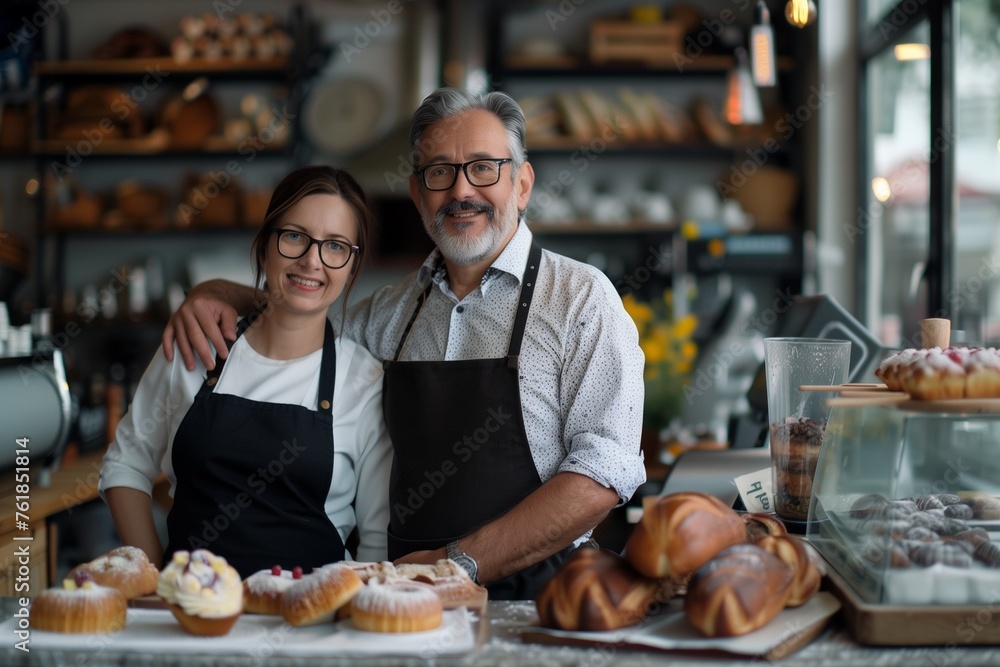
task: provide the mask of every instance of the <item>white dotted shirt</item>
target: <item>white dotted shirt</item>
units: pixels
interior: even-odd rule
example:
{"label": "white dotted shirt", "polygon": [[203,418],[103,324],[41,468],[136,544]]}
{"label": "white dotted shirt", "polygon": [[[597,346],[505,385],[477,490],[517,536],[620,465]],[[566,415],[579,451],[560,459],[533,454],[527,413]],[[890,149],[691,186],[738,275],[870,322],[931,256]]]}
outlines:
{"label": "white dotted shirt", "polygon": [[[646,479],[639,443],[642,422],[644,357],[638,345],[637,331],[609,279],[594,267],[545,250],[543,254],[521,348],[519,387],[525,430],[536,468],[542,483],[565,471],[584,475],[616,491],[624,503]],[[434,284],[400,354],[400,361],[458,360],[505,357],[533,234],[522,222],[514,236],[485,275],[479,287],[460,300],[451,291],[439,251],[434,250],[419,270],[395,285],[383,287],[350,309],[343,333],[366,346],[379,359],[392,359],[419,296],[432,280]]]}

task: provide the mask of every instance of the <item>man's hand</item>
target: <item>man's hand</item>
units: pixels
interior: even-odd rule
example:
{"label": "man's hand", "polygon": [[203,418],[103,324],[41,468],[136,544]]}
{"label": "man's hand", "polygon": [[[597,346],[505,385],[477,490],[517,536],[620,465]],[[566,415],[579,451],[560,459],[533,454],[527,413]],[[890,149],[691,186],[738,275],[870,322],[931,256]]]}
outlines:
{"label": "man's hand", "polygon": [[171,317],[162,336],[162,343],[166,360],[172,361],[176,342],[187,370],[194,370],[196,352],[209,370],[214,369],[215,359],[208,341],[215,347],[222,359],[226,358],[228,351],[226,340],[236,340],[238,308],[244,307],[245,313],[250,310],[253,299],[253,288],[221,280],[210,280],[195,286],[178,309]]}

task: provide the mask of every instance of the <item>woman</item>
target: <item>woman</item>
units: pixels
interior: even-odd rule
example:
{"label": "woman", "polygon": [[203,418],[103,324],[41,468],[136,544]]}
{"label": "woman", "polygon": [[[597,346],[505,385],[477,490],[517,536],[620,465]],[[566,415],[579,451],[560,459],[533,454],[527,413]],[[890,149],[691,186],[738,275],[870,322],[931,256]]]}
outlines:
{"label": "woman", "polygon": [[[167,562],[174,551],[203,547],[225,557],[244,577],[272,565],[314,567],[346,558],[375,562],[386,559],[387,493],[392,454],[381,411],[381,366],[367,351],[348,340],[335,337],[327,316],[330,306],[343,293],[343,308],[356,281],[374,219],[359,185],[347,172],[313,165],[290,173],[276,188],[251,250],[257,282],[268,304],[263,311],[242,321],[227,360],[218,359],[212,372],[188,373],[177,354],[171,364],[159,349],[138,385],[130,409],[120,424],[102,465],[100,488],[124,543],[143,549],[153,562]],[[167,518],[168,543],[165,552],[155,530],[150,493],[161,471],[169,481],[173,504]],[[360,544],[355,555],[345,553],[345,541],[356,527]]]}

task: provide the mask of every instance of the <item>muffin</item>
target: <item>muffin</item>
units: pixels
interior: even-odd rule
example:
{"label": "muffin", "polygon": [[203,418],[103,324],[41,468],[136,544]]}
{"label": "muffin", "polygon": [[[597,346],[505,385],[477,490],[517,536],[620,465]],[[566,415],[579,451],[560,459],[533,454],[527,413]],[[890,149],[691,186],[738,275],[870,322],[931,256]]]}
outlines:
{"label": "muffin", "polygon": [[165,602],[185,631],[197,636],[219,636],[227,634],[235,623],[243,609],[243,590],[242,581],[236,570],[227,563],[225,559],[203,549],[192,551],[175,551],[171,561],[161,573],[156,592]]}

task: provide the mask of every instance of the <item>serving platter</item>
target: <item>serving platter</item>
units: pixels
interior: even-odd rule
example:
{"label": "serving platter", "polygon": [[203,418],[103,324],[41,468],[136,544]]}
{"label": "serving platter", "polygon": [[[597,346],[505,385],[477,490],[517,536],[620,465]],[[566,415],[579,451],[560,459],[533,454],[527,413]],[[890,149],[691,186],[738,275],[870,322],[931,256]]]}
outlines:
{"label": "serving platter", "polygon": [[831,617],[840,609],[840,602],[830,592],[819,592],[804,605],[797,608],[787,608],[764,627],[739,637],[707,638],[700,634],[685,618],[682,599],[672,600],[661,613],[649,618],[637,625],[612,631],[598,632],[573,632],[534,627],[524,629],[520,633],[522,642],[575,646],[588,646],[615,647],[665,651],[708,651],[744,656],[758,656],[771,660],[777,660],[792,654],[812,641],[826,626]]}
{"label": "serving platter", "polygon": [[[464,655],[475,648],[476,640],[473,630],[473,614],[464,608],[444,611],[442,627],[431,631],[414,633],[375,633],[356,630],[348,620],[294,628],[277,616],[243,614],[228,634],[220,637],[198,637],[185,633],[169,611],[163,609],[129,608],[125,628],[119,632],[107,634],[87,633],[73,634],[31,630],[30,650],[49,650],[96,654],[141,652],[152,654],[227,656],[245,656],[250,660],[279,656],[298,657],[333,655],[350,657],[417,656],[426,660]],[[0,625],[0,633],[12,637],[18,619],[12,618]]]}

